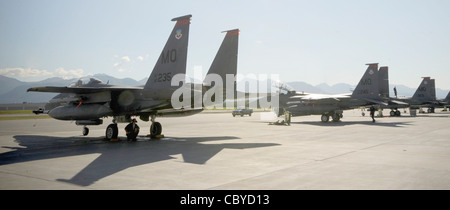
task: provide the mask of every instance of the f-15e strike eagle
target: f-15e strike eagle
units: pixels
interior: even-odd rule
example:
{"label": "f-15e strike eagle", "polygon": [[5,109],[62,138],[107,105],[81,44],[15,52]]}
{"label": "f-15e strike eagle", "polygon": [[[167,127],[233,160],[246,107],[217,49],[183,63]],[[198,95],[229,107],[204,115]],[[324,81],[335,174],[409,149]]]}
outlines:
{"label": "f-15e strike eagle", "polygon": [[328,95],[304,93],[298,93],[294,91],[289,91],[285,94],[280,94],[280,109],[279,113],[281,114],[287,111],[293,116],[316,115],[322,115],[321,122],[328,122],[330,115],[335,122],[339,121],[342,117],[343,110],[351,109],[368,106],[375,105],[380,108],[389,108],[393,111],[389,112],[391,116],[400,116],[400,111],[396,110],[399,108],[406,108],[417,109],[421,107],[429,107],[428,112],[434,112],[434,107],[442,107],[448,104],[449,96],[445,99],[440,101],[436,100],[435,87],[435,80],[428,77],[424,77],[421,83],[413,96],[408,98],[396,98],[389,97],[389,86],[388,67],[385,66],[378,69],[378,63],[366,64],[370,65],[352,94]]}
{"label": "f-15e strike eagle", "polygon": [[399,98],[396,92],[398,91],[394,87],[395,98],[389,96],[389,88],[388,67],[381,67],[379,71],[384,73],[380,74],[382,80],[385,81],[380,87],[380,92],[386,99],[389,105],[383,105],[379,108],[387,108],[391,109],[390,116],[399,116],[402,114],[398,110],[399,108],[403,108],[418,109],[423,107],[427,107],[429,113],[433,113],[435,107],[442,107],[446,105],[443,101],[436,100],[435,80],[428,77],[423,77],[423,79],[412,97],[405,97]]}
{"label": "f-15e strike eagle", "polygon": [[321,122],[328,122],[330,117],[332,117],[333,121],[341,121],[343,110],[352,109],[368,105],[381,104],[388,105],[379,94],[379,89],[381,81],[379,80],[378,63],[373,63],[368,65],[368,67],[353,93],[333,95],[298,93],[294,91],[289,91],[285,94],[280,94],[280,109],[279,113],[281,114],[287,111],[293,116],[316,115],[321,115]]}
{"label": "f-15e strike eagle", "polygon": [[[54,97],[46,107],[52,107],[47,113],[52,117],[59,120],[75,120],[77,125],[83,125],[83,135],[88,135],[89,129],[85,126],[92,125],[99,125],[103,123],[102,118],[113,117],[113,123],[106,128],[106,139],[118,139],[118,128],[117,123],[126,123],[131,121],[131,117],[138,116],[144,121],[151,120],[150,135],[154,137],[162,133],[162,125],[154,120],[159,116],[186,116],[196,114],[203,111],[203,107],[193,107],[174,108],[171,103],[173,93],[180,88],[190,88],[185,79],[189,33],[191,15],[187,15],[171,19],[176,23],[148,80],[144,86],[132,87],[127,87],[105,84],[98,80],[92,79],[86,84],[79,83],[71,86],[61,87],[50,86],[29,88],[28,91],[61,93]],[[239,29],[227,31],[223,42],[207,74],[216,74],[220,76],[230,74],[236,76],[237,70],[237,58]],[[170,83],[175,76],[182,76],[181,82],[174,86]],[[202,86],[200,94],[213,87]],[[184,100],[191,101],[191,96],[182,95]]]}

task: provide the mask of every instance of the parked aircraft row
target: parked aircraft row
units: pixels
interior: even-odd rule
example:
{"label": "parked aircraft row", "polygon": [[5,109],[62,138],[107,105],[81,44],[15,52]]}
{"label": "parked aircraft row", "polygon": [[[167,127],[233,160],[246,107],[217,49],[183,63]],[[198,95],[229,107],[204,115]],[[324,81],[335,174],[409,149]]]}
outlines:
{"label": "parked aircraft row", "polygon": [[[193,85],[186,83],[185,79],[189,32],[191,14],[171,19],[176,22],[145,86],[128,87],[106,84],[93,78],[86,82],[80,81],[73,85],[62,87],[48,86],[31,88],[26,91],[61,93],[56,96],[46,105],[45,110],[35,113],[46,113],[55,119],[76,121],[77,125],[83,125],[83,135],[89,135],[88,125],[101,125],[104,117],[113,117],[113,123],[108,126],[105,133],[106,139],[117,139],[119,133],[117,123],[127,123],[132,121],[132,117],[138,117],[144,121],[151,121],[150,134],[154,138],[162,133],[162,125],[155,121],[157,116],[186,116],[200,113],[203,109],[203,104],[199,107],[192,104],[206,93],[214,93],[212,97],[216,97],[218,93],[225,92],[225,87],[236,90],[235,80],[232,84],[225,81],[226,75],[231,75],[235,78],[237,71],[237,63],[239,28],[227,31],[224,39],[216,55],[206,76],[211,75],[218,75],[222,80],[223,87],[218,85],[206,80],[200,85]],[[412,98],[408,99],[389,98],[388,67],[378,68],[378,63],[371,63],[353,92],[344,94],[332,95],[298,93],[291,90],[284,94],[279,94],[279,107],[274,107],[281,115],[287,111],[293,116],[312,115],[321,115],[321,121],[328,122],[330,117],[335,121],[339,121],[343,116],[343,110],[375,105],[396,110],[403,107],[415,108],[421,106],[437,107],[449,104],[449,96],[444,100],[440,101],[436,100],[434,88],[434,79],[425,78]],[[190,94],[182,94],[179,99],[192,105],[180,108],[175,108],[173,94],[180,90]],[[222,103],[226,100],[215,100],[216,103]],[[236,97],[233,91],[232,98]]]}
{"label": "parked aircraft row", "polygon": [[[412,97],[405,98],[389,97],[389,90],[388,67],[380,67],[378,70],[378,63],[368,64],[367,69],[360,81],[352,93],[333,95],[329,95],[305,93],[298,93],[289,89],[286,94],[280,94],[280,107],[279,114],[287,112],[293,116],[316,115],[321,115],[321,122],[328,122],[330,117],[336,122],[340,120],[343,116],[343,110],[346,110],[376,105],[379,109],[391,109],[391,116],[400,116],[399,108],[403,108],[418,109],[424,107],[429,108],[429,112],[434,112],[435,107],[443,107],[450,104],[450,91],[445,99],[437,100],[435,90],[435,80],[428,77],[424,77],[421,83]],[[396,94],[396,89],[393,90]]]}

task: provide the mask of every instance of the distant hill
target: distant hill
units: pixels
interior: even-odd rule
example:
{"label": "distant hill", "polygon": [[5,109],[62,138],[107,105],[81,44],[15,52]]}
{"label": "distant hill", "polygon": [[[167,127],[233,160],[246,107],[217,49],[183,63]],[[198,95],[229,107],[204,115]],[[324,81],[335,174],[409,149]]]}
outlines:
{"label": "distant hill", "polygon": [[[36,82],[26,82],[0,75],[0,104],[21,103],[25,102],[30,103],[38,103],[47,102],[58,93],[47,93],[31,92],[27,93],[26,90],[31,87],[42,86],[67,86],[77,81],[79,79],[72,79],[66,80],[61,78],[55,77]],[[332,94],[351,93],[356,85],[352,85],[343,83],[336,84],[331,86],[325,83],[314,86],[305,82],[297,81],[299,82],[293,82],[285,83],[289,86],[299,92],[326,94]],[[105,74],[97,74],[89,77],[94,77],[99,79],[106,83],[125,86],[136,86],[143,85],[147,82],[148,78],[137,81],[130,78],[119,79]],[[417,88],[412,88],[402,85],[390,84],[390,94],[392,98],[394,95],[393,90],[394,86],[397,88],[398,96],[412,96]],[[438,99],[445,98],[449,91],[436,88],[436,94]],[[245,91],[245,84],[238,83],[238,91]],[[252,87],[249,92],[255,92]],[[272,91],[276,89],[274,87]]]}
{"label": "distant hill", "polygon": [[22,82],[16,79],[7,77],[5,76],[0,75],[0,95],[7,93],[17,87],[25,84],[25,82]]}

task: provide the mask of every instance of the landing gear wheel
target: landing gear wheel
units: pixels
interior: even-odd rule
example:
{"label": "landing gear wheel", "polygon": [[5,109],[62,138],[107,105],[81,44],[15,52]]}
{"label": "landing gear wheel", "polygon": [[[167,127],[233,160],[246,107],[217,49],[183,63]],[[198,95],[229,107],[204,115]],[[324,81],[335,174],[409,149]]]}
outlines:
{"label": "landing gear wheel", "polygon": [[105,135],[107,140],[116,139],[117,139],[118,135],[118,129],[117,124],[112,124],[108,125],[108,126],[106,130],[106,134]]}
{"label": "landing gear wheel", "polygon": [[391,117],[396,116],[396,115],[395,111],[391,110],[393,111],[390,111],[390,115]]}
{"label": "landing gear wheel", "polygon": [[82,132],[83,136],[87,136],[89,133],[89,128],[85,127],[84,126]]}
{"label": "landing gear wheel", "polygon": [[150,135],[152,138],[158,136],[156,135],[161,135],[162,131],[162,125],[158,122],[153,122],[150,127]]}
{"label": "landing gear wheel", "polygon": [[332,115],[332,118],[333,122],[339,122],[341,117],[341,115],[336,113]]}
{"label": "landing gear wheel", "polygon": [[329,121],[329,116],[325,114],[324,113],[321,117],[321,121],[324,122],[324,123]]}
{"label": "landing gear wheel", "polygon": [[395,110],[395,115],[397,116],[401,116],[401,112],[397,110],[396,112]]}

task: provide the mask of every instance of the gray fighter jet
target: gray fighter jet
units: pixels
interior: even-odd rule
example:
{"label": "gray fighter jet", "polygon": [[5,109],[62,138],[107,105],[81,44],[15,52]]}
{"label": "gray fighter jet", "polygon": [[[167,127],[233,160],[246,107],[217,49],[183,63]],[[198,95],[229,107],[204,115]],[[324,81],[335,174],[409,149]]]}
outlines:
{"label": "gray fighter jet", "polygon": [[445,108],[441,111],[446,111],[448,110],[446,109],[450,107],[450,90],[449,92],[446,97],[446,98],[439,100],[438,100],[439,102],[439,106],[438,104],[437,108]]}
{"label": "gray fighter jet", "polygon": [[381,67],[379,71],[381,80],[385,82],[380,84],[380,93],[387,101],[389,105],[382,105],[379,107],[383,109],[387,108],[391,109],[390,116],[399,116],[402,114],[398,110],[399,108],[403,108],[418,109],[422,107],[428,107],[428,112],[430,113],[434,112],[434,108],[438,106],[442,106],[440,101],[436,100],[435,83],[435,79],[431,79],[430,77],[423,77],[422,81],[412,97],[398,97],[396,87],[394,87],[395,98],[389,97],[389,90],[388,67]]}
{"label": "gray fighter jet", "polygon": [[368,67],[353,93],[333,95],[314,94],[304,93],[298,93],[294,91],[289,91],[285,94],[280,94],[280,108],[279,113],[283,113],[287,110],[293,116],[316,115],[321,115],[321,122],[328,122],[331,115],[334,122],[341,121],[343,110],[351,109],[367,105],[382,104],[387,104],[379,94],[379,90],[380,82],[378,78],[378,63],[367,64]]}
{"label": "gray fighter jet", "polygon": [[[186,88],[185,78],[190,21],[191,15],[184,16],[172,19],[176,23],[148,80],[144,86],[134,87],[127,87],[105,84],[98,80],[92,79],[86,83],[80,82],[71,86],[61,87],[48,86],[44,87],[36,87],[28,89],[27,91],[45,92],[54,92],[61,93],[53,98],[48,106],[52,110],[46,111],[51,117],[60,120],[75,120],[77,125],[83,125],[83,135],[88,135],[89,129],[85,126],[92,125],[99,125],[103,123],[102,117],[113,117],[113,123],[108,126],[106,130],[106,139],[117,139],[118,135],[118,130],[117,123],[127,123],[131,121],[131,117],[135,116],[139,116],[141,120],[146,121],[151,120],[150,135],[154,137],[161,134],[162,130],[162,125],[154,120],[159,116],[187,116],[199,113],[203,110],[202,106],[196,108],[192,106],[175,109],[172,105],[172,94],[179,89]],[[228,32],[223,43],[228,43],[218,51],[231,51],[236,52],[230,59],[230,53],[218,53],[218,56],[223,54],[227,55],[214,58],[220,63],[231,62],[227,68],[215,67],[211,66],[208,74],[212,73],[219,74],[236,74],[237,65],[237,35],[236,30],[232,30],[232,34]],[[173,86],[172,79],[179,76],[183,77],[179,84]],[[182,95],[182,100],[190,101],[193,100],[190,95]],[[202,96],[203,90],[200,88],[201,94],[194,94]],[[234,40],[229,45],[230,39]]]}
{"label": "gray fighter jet", "polygon": [[446,106],[450,105],[450,90],[445,99],[439,100],[441,104],[445,105]]}

